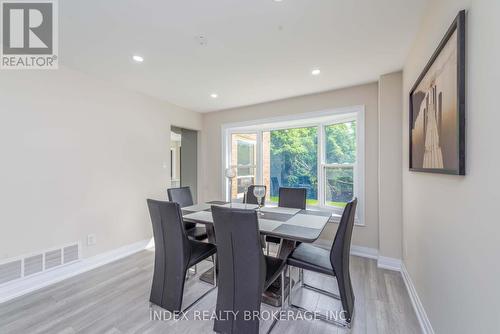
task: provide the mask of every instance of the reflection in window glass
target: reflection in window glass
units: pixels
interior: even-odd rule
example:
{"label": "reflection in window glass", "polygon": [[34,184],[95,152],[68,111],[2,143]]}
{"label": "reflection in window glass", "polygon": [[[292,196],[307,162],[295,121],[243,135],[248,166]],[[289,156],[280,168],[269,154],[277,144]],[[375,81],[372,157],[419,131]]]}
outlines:
{"label": "reflection in window glass", "polygon": [[[268,129],[251,133],[230,133],[231,166],[236,167],[237,177],[233,180],[232,193],[232,199],[241,199],[248,186],[258,183],[266,184],[267,190],[266,198],[272,202],[278,202],[279,187],[299,187],[307,189],[307,205],[324,205],[343,208],[353,197],[356,189],[354,183],[357,178],[357,150],[357,124],[355,120],[344,121],[340,123],[326,123],[311,127],[293,128],[284,128],[273,130]],[[260,156],[257,160],[257,146]],[[257,171],[259,175],[259,181],[257,177]]]}
{"label": "reflection in window glass", "polygon": [[354,175],[352,166],[344,166],[342,167],[326,167],[325,170],[325,204],[332,206],[345,207],[346,203],[352,200],[354,191]]}
{"label": "reflection in window glass", "polygon": [[239,139],[238,138],[237,143],[237,161],[238,165],[254,165],[255,163],[255,142],[251,141],[246,141]]}
{"label": "reflection in window glass", "polygon": [[232,199],[242,198],[244,193],[250,185],[255,184],[256,170],[256,156],[257,134],[254,133],[250,134],[232,134],[231,139],[231,166],[235,166],[237,171],[236,179],[233,182],[231,194],[232,194]]}
{"label": "reflection in window glass", "polygon": [[313,205],[318,204],[317,189],[317,170],[318,134],[317,127],[309,127],[307,128],[298,128],[278,130],[272,130],[263,134],[263,140],[264,166],[263,173],[264,181],[270,191],[270,201],[278,201],[278,195],[279,187],[302,187],[307,189],[307,194],[308,204]]}
{"label": "reflection in window glass", "polygon": [[326,164],[334,164],[355,163],[356,155],[356,125],[355,121],[350,121],[352,122],[341,123],[325,126],[325,159]]}
{"label": "reflection in window glass", "polygon": [[329,125],[324,127],[325,131],[325,184],[324,188],[325,192],[325,204],[332,206],[343,207],[353,198],[354,190],[354,165],[356,162],[356,124],[354,120],[350,122],[340,123]]}

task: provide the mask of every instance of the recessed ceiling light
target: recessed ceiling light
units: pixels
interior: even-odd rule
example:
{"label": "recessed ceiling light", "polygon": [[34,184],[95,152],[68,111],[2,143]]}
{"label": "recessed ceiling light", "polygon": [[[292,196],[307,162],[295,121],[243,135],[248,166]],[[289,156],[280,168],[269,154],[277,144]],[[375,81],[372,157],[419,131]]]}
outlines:
{"label": "recessed ceiling light", "polygon": [[209,95],[211,96],[209,97],[216,99],[214,98],[218,98],[218,94],[214,93],[213,93]]}
{"label": "recessed ceiling light", "polygon": [[274,2],[282,2],[284,0],[274,0]]}
{"label": "recessed ceiling light", "polygon": [[313,69],[311,72],[312,75],[316,76],[320,74],[321,73],[320,69]]}
{"label": "recessed ceiling light", "polygon": [[144,59],[143,57],[138,55],[134,55],[132,58],[135,62],[141,63],[145,60]]}

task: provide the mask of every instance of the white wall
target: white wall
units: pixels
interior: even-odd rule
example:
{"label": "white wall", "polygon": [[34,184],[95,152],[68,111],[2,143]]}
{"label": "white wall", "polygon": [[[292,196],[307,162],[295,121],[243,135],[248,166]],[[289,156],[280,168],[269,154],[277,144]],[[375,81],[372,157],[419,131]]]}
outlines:
{"label": "white wall", "polygon": [[[500,251],[500,221],[498,217],[500,178],[500,152],[498,146],[500,142],[500,108],[499,103],[500,61],[500,0],[440,0],[431,1],[420,31],[404,67],[403,154],[403,209],[404,261],[436,333],[500,333],[500,268],[498,264]],[[463,177],[408,172],[408,92],[460,9],[468,9],[467,20],[467,89],[467,130],[466,161],[467,175]]]}
{"label": "white wall", "polygon": [[[53,71],[1,71],[0,76],[0,150],[1,154],[0,191],[0,260],[75,241],[82,242],[85,257],[151,237],[151,227],[146,205],[146,197],[164,198],[170,175],[170,124],[187,128],[201,129],[201,115],[132,92],[121,90],[66,68]],[[86,235],[96,233],[97,245],[85,247]]]}
{"label": "white wall", "polygon": [[[355,227],[353,235],[353,244],[371,248],[378,249],[378,110],[378,87],[377,82],[328,92],[297,97],[245,107],[203,114],[202,153],[203,160],[202,183],[202,199],[207,200],[220,199],[223,195],[221,176],[221,128],[222,124],[295,114],[325,110],[358,105],[365,105],[365,203],[365,213],[366,227]],[[329,224],[320,238],[332,240],[338,225]]]}

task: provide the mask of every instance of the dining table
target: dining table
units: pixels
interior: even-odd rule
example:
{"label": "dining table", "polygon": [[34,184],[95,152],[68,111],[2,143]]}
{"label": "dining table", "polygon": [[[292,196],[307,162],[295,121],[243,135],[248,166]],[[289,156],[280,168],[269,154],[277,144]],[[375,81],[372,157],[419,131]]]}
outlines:
{"label": "dining table", "polygon": [[[272,205],[267,205],[260,208],[256,205],[237,202],[216,201],[216,200],[193,205],[182,208],[182,212],[184,221],[202,224],[206,227],[208,238],[208,242],[216,244],[216,237],[211,210],[212,205],[241,209],[254,210],[258,211],[257,215],[259,229],[262,236],[272,236],[282,239],[276,257],[285,260],[294,249],[297,242],[308,243],[312,243],[317,240],[329,221],[336,217],[331,211],[323,209],[311,208],[302,209],[281,207]],[[278,307],[281,306],[281,279],[278,278],[263,294],[263,302],[270,305]],[[213,267],[208,270],[200,275],[200,279],[208,283],[213,283]],[[288,284],[292,284],[288,279],[284,282],[285,286],[284,292],[288,294]]]}

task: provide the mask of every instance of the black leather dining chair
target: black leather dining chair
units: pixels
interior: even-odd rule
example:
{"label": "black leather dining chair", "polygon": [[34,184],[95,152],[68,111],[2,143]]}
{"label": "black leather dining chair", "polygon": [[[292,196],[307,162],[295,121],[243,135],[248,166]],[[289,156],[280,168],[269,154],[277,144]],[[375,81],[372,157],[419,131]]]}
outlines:
{"label": "black leather dining chair", "polygon": [[[299,188],[279,187],[279,195],[278,206],[280,207],[302,209],[306,209],[307,188]],[[281,239],[276,237],[270,236],[266,236],[265,240],[267,243],[267,255],[269,255],[269,243],[281,244]]]}
{"label": "black leather dining chair", "polygon": [[[258,185],[250,185],[247,190],[244,194],[243,201],[243,203],[259,205],[257,197],[254,194],[254,188]],[[265,236],[261,235],[261,243],[263,248],[266,248],[266,245]],[[261,200],[261,205],[264,206],[266,197],[264,196]],[[267,188],[265,185],[261,185],[266,189],[266,193],[267,192]],[[269,251],[267,251],[267,255],[269,255]]]}
{"label": "black leather dining chair", "polygon": [[[212,244],[189,239],[186,233],[182,216],[180,205],[175,202],[165,202],[148,199],[147,202],[153,227],[153,233],[155,245],[155,257],[154,270],[150,298],[150,302],[172,312],[181,310],[186,273],[189,268],[206,259],[212,256],[212,262],[215,263],[216,246]],[[187,310],[191,307],[198,301],[215,288],[216,284],[216,277],[214,277],[214,287],[208,291],[187,307],[183,311]]]}
{"label": "black leather dining chair", "polygon": [[279,197],[278,206],[281,207],[289,208],[306,209],[306,205],[307,189],[305,188],[301,188],[279,187]]}
{"label": "black leather dining chair", "polygon": [[[216,314],[228,315],[215,320],[214,331],[219,333],[250,334],[259,332],[259,319],[253,316],[250,320],[244,318],[245,314],[253,314],[260,311],[262,293],[281,275],[281,279],[284,279],[285,260],[265,256],[261,248],[257,214],[254,210],[233,209],[216,206],[212,206],[212,212],[217,242],[219,274]],[[284,284],[282,284],[282,307],[284,307]],[[276,322],[275,318],[268,332],[272,330]]]}
{"label": "black leather dining chair", "polygon": [[[336,299],[340,299],[342,305],[343,313],[338,319],[331,319],[321,315],[319,318],[328,322],[345,327],[351,328],[354,309],[355,296],[354,295],[350,277],[349,266],[351,240],[355,217],[357,203],[357,199],[354,199],[346,205],[337,230],[332,247],[328,250],[309,244],[300,244],[289,256],[287,260],[289,278],[290,276],[290,267],[296,267],[300,270],[307,270],[335,277],[338,285],[339,295],[309,285],[304,282],[303,274],[299,275],[302,287],[318,292]],[[293,304],[292,299],[292,284],[289,284],[289,295],[288,304],[292,307],[307,311],[301,307]]]}
{"label": "black leather dining chair", "polygon": [[[168,201],[179,203],[180,207],[183,208],[194,204],[190,187],[186,186],[186,187],[173,188],[167,189]],[[194,223],[189,222],[185,222],[185,226],[189,237],[196,240],[204,240],[208,238],[206,228],[202,226],[198,226]]]}
{"label": "black leather dining chair", "polygon": [[[257,198],[254,194],[254,188],[258,185],[250,185],[248,188],[246,193],[244,193],[243,203],[245,203],[259,205],[258,199]],[[264,196],[261,200],[261,205],[265,205],[265,201],[266,197]],[[267,192],[267,188],[264,184],[262,187],[264,187],[266,190]]]}

